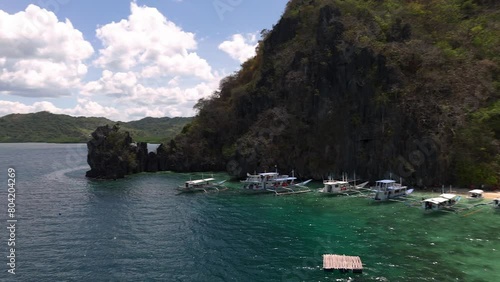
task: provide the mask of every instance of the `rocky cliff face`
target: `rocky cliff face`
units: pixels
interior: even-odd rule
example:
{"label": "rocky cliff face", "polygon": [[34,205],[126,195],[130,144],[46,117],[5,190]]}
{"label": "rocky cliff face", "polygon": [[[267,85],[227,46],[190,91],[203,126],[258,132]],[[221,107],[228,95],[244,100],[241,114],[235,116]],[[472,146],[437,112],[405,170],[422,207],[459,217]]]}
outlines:
{"label": "rocky cliff face", "polygon": [[[373,180],[391,172],[400,175],[405,174],[398,163],[399,157],[408,155],[412,149],[404,143],[418,140],[427,134],[416,123],[414,119],[395,102],[389,101],[390,90],[398,87],[401,82],[394,68],[388,66],[386,57],[371,50],[342,40],[346,29],[340,19],[341,11],[330,6],[325,6],[319,10],[317,21],[316,49],[295,52],[290,58],[285,71],[276,70],[276,66],[264,67],[263,72],[267,73],[258,83],[267,88],[269,100],[264,102],[257,101],[255,95],[249,94],[247,105],[258,104],[265,109],[257,110],[255,116],[256,121],[237,142],[235,156],[231,161],[230,170],[233,174],[242,175],[257,168],[263,169],[275,164],[286,170],[294,169],[303,174],[320,179],[331,173],[354,172]],[[275,30],[269,36],[262,56],[271,60],[278,60],[285,45],[290,44],[284,39],[295,40],[293,35],[281,35],[282,32],[294,32],[287,30],[281,31],[279,23]],[[437,162],[437,154],[426,156],[426,165],[431,169],[424,171],[416,171],[415,178],[435,178],[442,172],[431,167]]]}
{"label": "rocky cliff face", "polygon": [[[198,114],[170,144],[164,145],[158,155],[158,168],[179,171],[226,170],[235,176],[242,177],[248,172],[278,169],[284,173],[294,169],[299,176],[321,179],[331,174],[354,173],[370,181],[384,177],[403,177],[408,184],[427,185],[482,181],[490,176],[488,183],[494,184],[500,181],[499,103],[500,83],[498,30],[494,26],[499,14],[496,2],[475,4],[473,11],[456,1],[425,1],[291,0],[282,18],[271,31],[263,31],[263,39],[259,44],[256,56],[243,64],[239,72],[224,79],[212,97],[200,100],[196,107]],[[472,172],[476,175],[467,179],[462,176]]]}
{"label": "rocky cliff face", "polygon": [[[472,154],[463,157],[460,152],[466,147],[472,152],[477,145],[497,157],[500,152],[498,137],[488,137],[475,145],[464,140],[462,132],[471,126],[471,115],[489,108],[498,98],[498,56],[487,50],[499,48],[486,42],[481,46],[466,27],[477,24],[492,34],[495,26],[480,24],[485,19],[494,19],[498,14],[493,3],[477,4],[473,13],[454,2],[432,1],[417,4],[389,1],[294,0],[289,2],[282,18],[271,31],[264,31],[256,56],[243,64],[240,71],[222,81],[220,90],[197,104],[198,116],[167,148],[169,165],[175,170],[226,170],[236,176],[242,177],[248,172],[273,169],[276,164],[283,173],[293,169],[302,176],[322,179],[325,175],[351,172],[370,180],[386,177],[403,177],[408,182],[419,185],[455,183],[461,179],[460,170],[470,171],[479,161],[486,168],[468,181],[481,181],[480,174],[491,174],[490,183],[499,183],[500,158],[493,157],[478,159]],[[487,132],[497,132],[493,126],[482,128]]]}
{"label": "rocky cliff face", "polygon": [[118,135],[118,127],[111,128],[108,126],[103,126],[97,128],[92,134],[92,139],[87,144],[88,151],[87,162],[92,169],[86,173],[86,177],[94,178],[113,179],[122,178],[129,173],[133,166],[127,159],[127,157],[131,151],[130,144],[133,142],[128,134]]}
{"label": "rocky cliff face", "polygon": [[134,143],[128,132],[120,132],[119,126],[110,127],[106,125],[97,128],[92,134],[92,139],[87,143],[88,151],[87,161],[92,170],[87,171],[86,176],[90,178],[101,179],[116,179],[125,177],[127,175],[144,172],[150,172],[165,171],[167,167],[165,163],[166,160],[162,145],[157,149],[157,153],[153,152],[148,152],[147,143]]}

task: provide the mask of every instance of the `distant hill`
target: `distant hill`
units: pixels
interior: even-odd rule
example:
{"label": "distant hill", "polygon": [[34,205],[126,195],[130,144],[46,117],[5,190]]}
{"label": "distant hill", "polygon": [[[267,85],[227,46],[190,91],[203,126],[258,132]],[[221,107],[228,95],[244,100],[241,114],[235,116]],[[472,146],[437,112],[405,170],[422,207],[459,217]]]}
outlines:
{"label": "distant hill", "polygon": [[[0,118],[0,142],[5,143],[28,142],[69,143],[75,143],[86,142],[90,139],[90,135],[98,126],[102,126],[107,124],[111,126],[117,123],[117,122],[104,118],[90,117],[74,117],[66,115],[54,114],[47,112],[39,112],[30,114],[12,114]],[[171,139],[180,132],[185,125],[191,121],[191,118],[152,118],[148,117],[138,121],[124,122],[119,122],[121,129],[125,131],[129,131],[134,140],[142,142],[159,143],[167,141]]]}

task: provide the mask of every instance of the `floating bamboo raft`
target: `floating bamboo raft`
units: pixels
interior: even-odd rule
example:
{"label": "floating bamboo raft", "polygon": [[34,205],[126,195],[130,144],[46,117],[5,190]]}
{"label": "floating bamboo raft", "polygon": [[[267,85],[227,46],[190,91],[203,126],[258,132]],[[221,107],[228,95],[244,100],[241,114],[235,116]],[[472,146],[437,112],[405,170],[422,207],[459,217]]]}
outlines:
{"label": "floating bamboo raft", "polygon": [[324,254],[323,257],[323,269],[326,271],[339,270],[342,272],[353,271],[353,273],[362,273],[363,267],[360,257],[356,256],[335,255],[333,254]]}

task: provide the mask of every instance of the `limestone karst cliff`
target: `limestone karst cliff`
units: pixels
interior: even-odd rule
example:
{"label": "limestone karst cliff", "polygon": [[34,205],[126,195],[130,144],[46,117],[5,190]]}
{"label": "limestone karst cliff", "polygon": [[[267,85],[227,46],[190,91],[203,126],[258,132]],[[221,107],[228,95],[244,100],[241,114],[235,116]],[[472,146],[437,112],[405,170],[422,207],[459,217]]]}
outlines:
{"label": "limestone karst cliff", "polygon": [[221,82],[220,87],[211,97],[200,100],[196,106],[198,114],[174,140],[164,146],[162,167],[177,171],[225,170],[236,176],[243,176],[248,172],[274,169],[277,165],[282,172],[294,170],[303,177],[322,178],[331,173],[352,172],[369,180],[390,176],[402,177],[412,184],[425,185],[452,183],[498,185],[500,178],[500,81],[499,3],[495,1],[457,0],[398,1],[392,0],[365,1],[361,0],[293,0],[288,3],[282,17],[272,30],[264,30],[255,57],[242,64],[241,69]]}

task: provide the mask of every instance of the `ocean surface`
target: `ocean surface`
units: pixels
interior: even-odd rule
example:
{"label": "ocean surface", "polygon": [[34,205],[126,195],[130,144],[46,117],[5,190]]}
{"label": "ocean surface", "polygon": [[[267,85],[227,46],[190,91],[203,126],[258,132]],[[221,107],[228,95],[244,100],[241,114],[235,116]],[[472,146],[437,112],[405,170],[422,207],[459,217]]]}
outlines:
{"label": "ocean surface", "polygon": [[[219,193],[178,195],[174,188],[185,181],[203,175],[170,173],[142,174],[115,181],[94,181],[85,178],[87,150],[85,144],[0,144],[0,202],[2,229],[0,240],[1,281],[500,281],[500,213],[485,205],[457,213],[424,213],[421,209],[399,202],[377,203],[361,197],[325,197],[316,192],[291,196],[249,195],[241,193],[238,182],[227,183],[230,189]],[[14,168],[16,172],[16,275],[8,274],[9,236],[7,217],[7,168]],[[328,272],[322,271],[322,255],[328,253],[360,256],[365,268],[363,274]],[[214,177],[221,180],[229,178],[225,173],[215,173]],[[321,187],[319,182],[312,187]]]}

